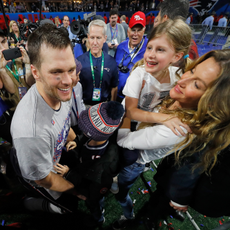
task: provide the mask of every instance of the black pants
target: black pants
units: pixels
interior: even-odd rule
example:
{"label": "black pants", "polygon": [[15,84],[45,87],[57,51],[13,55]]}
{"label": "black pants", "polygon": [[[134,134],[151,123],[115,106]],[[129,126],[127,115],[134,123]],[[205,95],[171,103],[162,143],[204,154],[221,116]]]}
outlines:
{"label": "black pants", "polygon": [[148,217],[151,221],[156,222],[157,222],[161,219],[164,218],[169,215],[173,215],[175,212],[175,210],[169,205],[170,199],[164,195],[164,192],[159,189],[157,189],[152,195],[145,210],[144,215]]}
{"label": "black pants", "polygon": [[10,143],[12,143],[12,137],[10,131],[10,127],[13,115],[13,112],[10,111],[6,112],[8,111],[4,112],[2,116],[0,118],[0,137],[2,137],[2,138]]}

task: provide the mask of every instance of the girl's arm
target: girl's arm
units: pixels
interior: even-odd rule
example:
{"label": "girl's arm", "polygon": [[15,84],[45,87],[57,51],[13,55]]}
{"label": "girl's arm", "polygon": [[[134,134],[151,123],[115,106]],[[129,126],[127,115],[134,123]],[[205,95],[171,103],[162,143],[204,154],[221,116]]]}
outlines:
{"label": "girl's arm", "polygon": [[182,128],[180,127],[184,127],[188,132],[192,132],[187,124],[182,123],[180,119],[171,115],[159,113],[156,113],[142,110],[138,108],[138,99],[126,96],[125,99],[126,116],[130,119],[132,119],[140,122],[153,123],[162,124],[171,129],[174,134],[177,135],[181,135],[185,136],[186,135]]}

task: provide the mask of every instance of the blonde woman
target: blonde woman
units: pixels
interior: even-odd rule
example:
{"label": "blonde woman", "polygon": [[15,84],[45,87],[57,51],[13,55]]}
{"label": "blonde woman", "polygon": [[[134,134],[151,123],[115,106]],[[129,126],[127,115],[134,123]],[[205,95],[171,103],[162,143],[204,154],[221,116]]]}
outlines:
{"label": "blonde woman", "polygon": [[57,17],[59,16],[55,17],[54,22],[57,27],[61,26],[60,25],[59,17]]}
{"label": "blonde woman", "polygon": [[[117,198],[123,209],[125,219],[129,220],[134,218],[132,202],[128,193],[130,188],[137,178],[143,172],[146,163],[162,158],[178,144],[178,147],[185,149],[187,154],[191,150],[190,154],[202,149],[210,142],[213,144],[209,150],[210,156],[203,159],[202,164],[207,168],[215,158],[215,154],[230,144],[230,138],[228,138],[230,131],[229,125],[230,121],[229,111],[230,105],[230,94],[229,90],[230,84],[229,70],[230,58],[230,51],[212,51],[203,56],[186,68],[185,72],[177,83],[170,91],[170,99],[164,100],[161,106],[154,111],[178,117],[191,128],[192,133],[188,133],[181,125],[181,129],[188,135],[184,136],[178,136],[170,129],[163,125],[156,125],[133,132],[130,131],[130,120],[125,118],[122,126],[118,133],[118,145],[124,148],[124,155],[126,150],[133,151],[134,156],[138,150],[138,159],[130,165],[125,162],[127,166],[119,173],[118,178],[119,191]],[[155,221],[161,217],[162,213],[159,208],[151,216]],[[166,206],[167,214],[174,211],[167,204]],[[161,207],[163,212],[163,203],[158,203]],[[129,153],[130,158],[127,160],[132,160],[132,154]],[[117,221],[115,227],[119,224]],[[221,141],[217,137],[221,137]]]}
{"label": "blonde woman", "polygon": [[10,32],[8,36],[8,40],[9,40],[11,44],[14,44],[14,46],[18,46],[24,43],[24,41],[21,36],[19,28],[16,22],[17,21],[12,20],[11,22],[10,20],[9,28],[9,32]]}

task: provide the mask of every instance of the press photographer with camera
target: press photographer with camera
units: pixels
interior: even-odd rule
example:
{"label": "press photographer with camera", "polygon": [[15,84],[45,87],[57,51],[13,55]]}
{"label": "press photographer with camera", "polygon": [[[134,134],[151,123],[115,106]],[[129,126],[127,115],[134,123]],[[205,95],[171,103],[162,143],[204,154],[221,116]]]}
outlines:
{"label": "press photographer with camera", "polygon": [[117,97],[117,101],[121,102],[123,100],[124,96],[122,92],[123,89],[126,83],[126,81],[129,75],[131,70],[135,63],[142,59],[145,51],[148,39],[144,35],[146,23],[145,15],[143,12],[137,11],[131,18],[129,23],[128,32],[127,30],[128,39],[120,44],[117,48],[115,58],[117,65],[119,73],[119,81]]}
{"label": "press photographer with camera", "polygon": [[118,80],[118,74],[115,60],[102,49],[103,45],[107,38],[106,33],[107,27],[104,21],[100,20],[93,20],[88,27],[88,39],[90,50],[76,59],[82,63],[82,69],[80,75],[80,83],[82,84],[83,92],[83,100],[86,105],[94,105],[98,103],[110,100],[115,101],[116,100]]}

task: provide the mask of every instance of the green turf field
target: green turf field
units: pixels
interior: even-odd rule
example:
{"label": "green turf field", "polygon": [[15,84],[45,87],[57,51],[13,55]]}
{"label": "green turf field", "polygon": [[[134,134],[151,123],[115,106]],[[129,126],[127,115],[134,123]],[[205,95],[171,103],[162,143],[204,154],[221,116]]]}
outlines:
{"label": "green turf field", "polygon": [[[29,230],[48,229],[59,229],[61,230],[72,229],[76,230],[87,229],[84,224],[89,213],[83,201],[80,202],[79,207],[79,214],[75,215],[61,215],[38,212],[30,212],[24,209],[22,202],[22,198],[24,197],[26,190],[18,183],[16,178],[10,179],[1,176],[0,205],[0,226],[3,219],[7,225],[17,222],[21,223],[24,228]],[[134,206],[137,219],[132,226],[125,229],[136,230],[140,230],[145,229],[140,216],[140,210],[148,200],[150,196],[149,194],[143,194],[139,191],[147,188],[140,177],[130,191],[131,198],[136,201]],[[106,220],[102,227],[96,229],[112,229],[111,225],[122,213],[120,206],[116,201],[113,194],[109,192],[106,197],[105,202],[105,218]],[[196,222],[200,229],[205,230],[212,230],[220,225],[219,220],[223,223],[229,221],[229,217],[213,218],[206,217],[189,208],[189,212]],[[165,226],[162,219],[160,230],[174,229],[175,230],[193,230],[195,228],[187,217],[184,222],[181,222],[169,217],[167,220],[170,226]],[[151,181],[151,190],[154,191],[156,184],[152,179],[156,170],[149,170],[143,173],[143,175],[146,181]]]}

